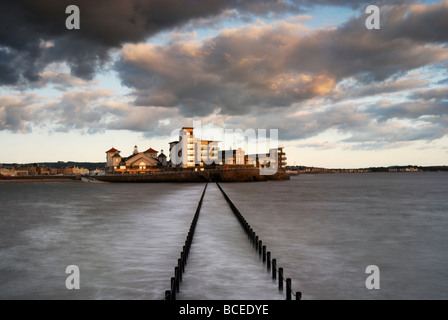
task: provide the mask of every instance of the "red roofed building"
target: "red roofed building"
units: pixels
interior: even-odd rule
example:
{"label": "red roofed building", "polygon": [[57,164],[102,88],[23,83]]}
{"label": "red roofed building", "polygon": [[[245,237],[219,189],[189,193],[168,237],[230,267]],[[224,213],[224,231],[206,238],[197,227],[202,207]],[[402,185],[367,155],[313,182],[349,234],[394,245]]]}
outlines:
{"label": "red roofed building", "polygon": [[106,156],[107,160],[106,165],[106,169],[111,168],[118,165],[120,163],[121,159],[120,155],[118,155],[122,152],[112,147],[110,150],[106,151]]}
{"label": "red roofed building", "polygon": [[114,148],[109,149],[111,150],[106,151],[106,153],[111,153],[116,154],[114,153],[118,153],[122,152]]}
{"label": "red roofed building", "polygon": [[[106,172],[115,174],[119,173],[132,174],[140,174],[152,172],[161,170],[162,162],[157,158],[158,151],[151,148],[143,152],[139,152],[137,146],[135,146],[133,154],[128,157],[122,157],[119,150],[113,148],[106,152],[107,156]],[[166,166],[166,160],[165,163]]]}
{"label": "red roofed building", "polygon": [[144,153],[151,157],[152,158],[157,158],[158,151],[155,150],[151,148],[147,150]]}

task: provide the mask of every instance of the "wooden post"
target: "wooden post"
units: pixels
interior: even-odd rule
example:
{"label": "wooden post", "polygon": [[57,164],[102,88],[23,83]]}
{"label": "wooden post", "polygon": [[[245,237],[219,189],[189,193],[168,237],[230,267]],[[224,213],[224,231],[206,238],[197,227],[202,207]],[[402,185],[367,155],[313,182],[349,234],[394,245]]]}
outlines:
{"label": "wooden post", "polygon": [[296,300],[301,300],[302,298],[302,292],[296,292]]}
{"label": "wooden post", "polygon": [[291,285],[291,280],[292,279],[288,278],[286,280],[286,300],[292,300],[292,297],[291,292],[292,294]]}
{"label": "wooden post", "polygon": [[266,261],[266,247],[267,246],[263,245],[263,263],[267,262]]}
{"label": "wooden post", "polygon": [[183,274],[182,267],[182,260],[180,259],[178,259],[178,274],[179,282],[182,282],[182,272]]}
{"label": "wooden post", "polygon": [[259,247],[258,245],[259,252],[260,257],[262,253],[262,240],[259,240]]}
{"label": "wooden post", "polygon": [[165,300],[171,300],[171,291],[170,290],[166,290],[165,293]]}
{"label": "wooden post", "polygon": [[276,263],[276,259],[272,259],[272,276],[273,280],[276,280],[277,276]]}
{"label": "wooden post", "polygon": [[283,290],[283,268],[279,268],[278,270],[279,276],[279,289],[282,290]]}
{"label": "wooden post", "polygon": [[176,300],[176,288],[175,279],[173,276],[171,279],[171,300]]}
{"label": "wooden post", "polygon": [[179,293],[180,286],[179,281],[179,268],[177,267],[175,267],[175,272],[174,270],[175,278],[176,292]]}
{"label": "wooden post", "polygon": [[258,237],[257,235],[255,238],[255,248],[257,252],[258,250],[258,246],[259,242]]}
{"label": "wooden post", "polygon": [[271,252],[268,251],[267,254],[267,271],[270,271],[271,265]]}
{"label": "wooden post", "polygon": [[186,272],[185,271],[185,266],[186,262],[185,259],[185,255],[183,251],[181,254],[181,259],[182,265],[181,263],[182,269],[182,273]]}

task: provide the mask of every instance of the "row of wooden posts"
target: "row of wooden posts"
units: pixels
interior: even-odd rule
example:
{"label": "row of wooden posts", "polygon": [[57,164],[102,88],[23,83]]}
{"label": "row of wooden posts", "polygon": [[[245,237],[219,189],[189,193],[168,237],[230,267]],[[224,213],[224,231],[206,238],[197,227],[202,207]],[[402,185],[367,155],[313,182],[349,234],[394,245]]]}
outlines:
{"label": "row of wooden posts", "polygon": [[302,296],[302,292],[293,292],[290,278],[284,278],[283,269],[282,267],[277,268],[277,263],[276,259],[271,259],[271,252],[267,251],[266,245],[263,245],[262,241],[253,229],[227,195],[218,183],[216,183],[230,207],[232,211],[240,223],[242,227],[247,235],[254,248],[261,258],[263,263],[267,265],[267,271],[271,272],[272,269],[272,279],[277,281],[277,272],[278,274],[278,286],[279,290],[283,290],[285,281],[286,285],[286,300],[292,300],[292,295],[295,295],[296,300],[301,300]]}
{"label": "row of wooden posts", "polygon": [[165,290],[165,296],[164,300],[176,300],[176,293],[179,293],[180,283],[182,280],[182,276],[185,271],[185,267],[193,240],[194,235],[200,212],[205,193],[208,185],[208,182],[204,189],[197,208],[193,219],[188,233],[186,239],[185,244],[178,260],[178,264],[174,269],[174,277],[171,278],[171,286],[170,290]]}
{"label": "row of wooden posts", "polygon": [[[293,292],[290,278],[284,278],[283,268],[277,268],[277,263],[276,259],[271,259],[271,254],[258,236],[221,187],[218,183],[216,183],[230,207],[232,211],[240,223],[261,259],[264,264],[266,264],[268,273],[272,271],[272,279],[277,281],[277,273],[278,275],[278,286],[279,290],[283,290],[285,281],[286,285],[286,300],[292,300],[293,294],[297,300],[301,300],[302,296],[302,292]],[[179,293],[180,284],[182,281],[182,276],[185,271],[185,267],[193,240],[194,235],[202,204],[208,184],[208,182],[204,189],[197,208],[188,233],[186,239],[185,244],[178,260],[178,264],[174,269],[174,277],[171,278],[171,289],[165,291],[165,300],[176,300],[176,293]]]}

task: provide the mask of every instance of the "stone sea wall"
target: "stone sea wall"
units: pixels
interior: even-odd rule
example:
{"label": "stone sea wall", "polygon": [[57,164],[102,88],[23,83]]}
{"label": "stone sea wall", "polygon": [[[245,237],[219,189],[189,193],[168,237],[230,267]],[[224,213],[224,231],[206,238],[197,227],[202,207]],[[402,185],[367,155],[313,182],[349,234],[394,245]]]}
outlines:
{"label": "stone sea wall", "polygon": [[269,176],[260,175],[258,169],[252,169],[215,170],[211,170],[195,172],[191,171],[185,171],[163,172],[151,174],[133,175],[109,175],[96,177],[98,180],[106,182],[125,183],[148,183],[152,182],[156,183],[167,182],[185,183],[192,182],[249,182],[275,180],[289,180],[290,178],[289,174],[282,172]]}

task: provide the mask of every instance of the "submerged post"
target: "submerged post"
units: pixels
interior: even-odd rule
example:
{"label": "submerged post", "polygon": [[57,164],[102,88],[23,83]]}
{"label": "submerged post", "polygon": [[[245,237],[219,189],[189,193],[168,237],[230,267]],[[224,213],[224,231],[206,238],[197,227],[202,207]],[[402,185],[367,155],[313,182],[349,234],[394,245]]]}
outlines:
{"label": "submerged post", "polygon": [[301,300],[302,298],[302,292],[296,292],[296,300]]}
{"label": "submerged post", "polygon": [[273,280],[276,280],[277,276],[276,271],[277,273],[276,266],[276,259],[272,259],[272,276]]}
{"label": "submerged post", "polygon": [[286,300],[292,300],[291,297],[292,299],[291,291],[292,293],[291,288],[291,280],[292,279],[288,278],[286,280]]}
{"label": "submerged post", "polygon": [[182,273],[186,272],[185,271],[185,255],[183,251],[181,254],[181,261]]}
{"label": "submerged post", "polygon": [[171,300],[171,291],[170,290],[166,290],[165,293],[165,300]]}
{"label": "submerged post", "polygon": [[270,271],[271,265],[271,252],[268,251],[267,254],[267,271]]}
{"label": "submerged post", "polygon": [[175,279],[173,276],[171,279],[171,300],[176,300],[176,288]]}
{"label": "submerged post", "polygon": [[175,267],[175,272],[174,270],[175,278],[176,292],[179,293],[179,267]]}
{"label": "submerged post", "polygon": [[278,270],[279,276],[279,289],[282,290],[283,290],[283,268],[279,268]]}
{"label": "submerged post", "polygon": [[182,275],[183,271],[182,264],[182,259],[178,259],[178,277],[180,282],[182,282]]}

